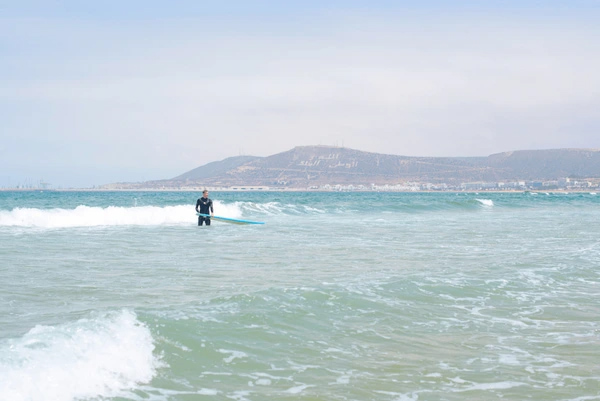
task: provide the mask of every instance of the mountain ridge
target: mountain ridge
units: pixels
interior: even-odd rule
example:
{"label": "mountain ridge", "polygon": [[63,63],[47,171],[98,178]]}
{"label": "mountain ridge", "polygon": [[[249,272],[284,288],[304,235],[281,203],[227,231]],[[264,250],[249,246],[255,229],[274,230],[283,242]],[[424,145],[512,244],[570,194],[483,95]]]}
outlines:
{"label": "mountain ridge", "polygon": [[273,188],[303,188],[326,185],[381,185],[414,182],[445,183],[455,185],[462,182],[488,181],[492,182],[522,180],[552,180],[569,177],[600,178],[600,149],[575,148],[536,150],[520,150],[497,153],[487,156],[477,157],[431,157],[405,156],[367,152],[349,148],[318,145],[320,146],[299,146],[267,157],[251,156],[237,156],[200,166],[171,179],[131,183],[108,184],[113,187],[132,188],[170,188],[203,186],[220,187],[243,186],[267,186]]}

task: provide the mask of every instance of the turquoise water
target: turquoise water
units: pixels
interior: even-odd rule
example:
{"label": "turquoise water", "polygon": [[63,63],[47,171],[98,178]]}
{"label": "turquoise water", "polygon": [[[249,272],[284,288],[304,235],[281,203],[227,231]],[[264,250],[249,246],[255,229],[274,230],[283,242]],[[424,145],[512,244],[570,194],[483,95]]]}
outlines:
{"label": "turquoise water", "polygon": [[267,222],[257,226],[240,226],[214,222],[211,227],[196,227],[194,204],[200,194],[179,192],[0,192],[0,400],[444,400],[600,400],[600,198],[594,193],[551,194],[539,193],[352,193],[212,192],[216,215]]}

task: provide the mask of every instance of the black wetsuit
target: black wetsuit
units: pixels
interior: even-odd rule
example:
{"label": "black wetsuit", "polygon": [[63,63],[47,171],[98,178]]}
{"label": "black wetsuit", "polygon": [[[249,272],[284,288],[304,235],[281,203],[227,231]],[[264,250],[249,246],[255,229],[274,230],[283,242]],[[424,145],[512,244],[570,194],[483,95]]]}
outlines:
{"label": "black wetsuit", "polygon": [[[196,207],[196,211],[202,214],[206,214],[208,215],[214,213],[213,206],[213,201],[208,198],[201,197],[197,200]],[[210,217],[198,216],[198,226],[200,226],[205,222],[207,226],[211,224]]]}

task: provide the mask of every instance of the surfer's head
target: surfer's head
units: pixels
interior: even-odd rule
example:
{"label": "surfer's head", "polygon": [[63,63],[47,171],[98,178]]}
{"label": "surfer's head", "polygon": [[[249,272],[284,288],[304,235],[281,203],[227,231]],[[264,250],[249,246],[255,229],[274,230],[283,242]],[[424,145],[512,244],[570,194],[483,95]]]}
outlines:
{"label": "surfer's head", "polygon": [[209,192],[209,191],[205,189],[205,191],[204,189],[202,193],[204,197],[205,195],[205,197],[208,196]]}

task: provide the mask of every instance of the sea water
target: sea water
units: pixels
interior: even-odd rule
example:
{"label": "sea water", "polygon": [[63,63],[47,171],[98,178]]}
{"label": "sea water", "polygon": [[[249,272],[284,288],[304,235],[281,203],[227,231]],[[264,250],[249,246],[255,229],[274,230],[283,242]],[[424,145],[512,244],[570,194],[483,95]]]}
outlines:
{"label": "sea water", "polygon": [[216,221],[209,227],[198,227],[194,209],[199,193],[183,192],[0,192],[0,400],[14,401],[131,400],[558,400],[600,400],[600,197],[593,193],[430,193],[211,192],[216,215],[262,221],[265,225],[232,225]]}

